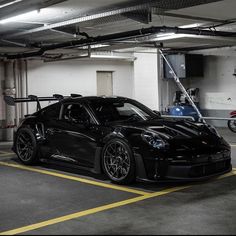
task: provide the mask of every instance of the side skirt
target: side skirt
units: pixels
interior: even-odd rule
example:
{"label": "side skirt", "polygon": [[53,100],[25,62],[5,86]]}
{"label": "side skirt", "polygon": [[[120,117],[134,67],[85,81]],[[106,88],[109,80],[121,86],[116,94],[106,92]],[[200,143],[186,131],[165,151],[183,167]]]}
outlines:
{"label": "side skirt", "polygon": [[[100,147],[98,147],[96,151],[94,162],[94,166],[93,168],[80,165],[79,164],[78,162],[68,157],[63,156],[59,155],[52,155],[52,156],[48,158],[44,155],[41,155],[40,161],[44,163],[50,164],[54,164],[63,167],[65,167],[73,169],[83,170],[88,171],[94,174],[101,174],[103,173],[101,165],[101,156],[102,148]],[[44,151],[41,150],[41,153],[44,153]],[[45,152],[47,153],[49,153],[50,152]]]}

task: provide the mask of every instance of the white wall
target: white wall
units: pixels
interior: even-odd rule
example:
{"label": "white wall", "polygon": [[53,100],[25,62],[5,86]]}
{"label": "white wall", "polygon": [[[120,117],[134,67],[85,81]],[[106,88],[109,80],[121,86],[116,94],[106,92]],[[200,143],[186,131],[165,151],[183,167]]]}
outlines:
{"label": "white wall", "polygon": [[29,93],[40,96],[50,96],[56,93],[65,95],[69,95],[72,93],[81,94],[84,96],[97,96],[97,71],[113,71],[113,87],[114,95],[128,97],[133,98],[133,62],[117,61],[80,61],[76,60],[78,61],[73,61],[48,63],[44,63],[41,61],[29,61],[28,68],[29,89]]}
{"label": "white wall", "polygon": [[[186,88],[192,87],[196,87],[200,88],[200,100],[202,109],[207,109],[211,110],[217,109],[219,110],[236,109],[236,94],[235,90],[236,86],[236,78],[233,74],[236,67],[236,57],[216,56],[204,56],[204,77],[188,78],[180,80]],[[163,90],[164,96],[168,91],[167,86],[167,82],[169,82],[170,103],[172,101],[175,90],[179,90],[174,81],[170,79],[164,81]],[[232,102],[228,101],[229,98],[231,98]]]}
{"label": "white wall", "polygon": [[[225,117],[229,117],[230,111],[236,109],[236,78],[233,74],[236,67],[236,57],[232,56],[218,56],[208,55],[204,57],[204,77],[202,77],[183,79],[182,81],[185,88],[195,87],[196,88],[200,88],[200,106],[204,116]],[[170,81],[164,81],[162,86],[163,90],[163,102],[165,108],[168,104],[172,105],[174,93],[175,91],[179,90],[173,81],[169,80]],[[228,121],[213,121],[209,122],[219,127],[226,127]]]}
{"label": "white wall", "polygon": [[136,60],[134,63],[134,98],[149,107],[154,110],[159,110],[158,79],[158,65],[157,54],[155,53],[135,53]]}
{"label": "white wall", "polygon": [[200,99],[202,109],[211,110],[229,110],[236,109],[236,78],[233,74],[236,67],[236,57],[214,56],[205,56],[205,73],[204,78],[192,78],[190,81],[190,85],[193,87],[199,87],[201,92],[201,101]]}

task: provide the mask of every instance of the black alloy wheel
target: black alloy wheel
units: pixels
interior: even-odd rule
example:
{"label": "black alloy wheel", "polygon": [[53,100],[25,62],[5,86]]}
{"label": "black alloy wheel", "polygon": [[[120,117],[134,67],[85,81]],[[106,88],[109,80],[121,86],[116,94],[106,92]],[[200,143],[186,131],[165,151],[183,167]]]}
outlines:
{"label": "black alloy wheel", "polygon": [[30,129],[26,128],[23,128],[19,130],[16,137],[16,150],[18,157],[20,160],[22,162],[27,165],[32,165],[37,163],[38,161],[37,148],[37,144],[36,139],[33,133]]}
{"label": "black alloy wheel", "polygon": [[[231,131],[235,133],[236,133],[236,121],[235,121],[231,120],[233,121],[228,121],[228,126]],[[232,116],[231,118],[236,118],[236,116]]]}
{"label": "black alloy wheel", "polygon": [[129,184],[135,181],[135,163],[132,151],[128,144],[122,140],[118,139],[114,139],[106,144],[103,151],[103,169],[105,173],[114,183],[121,184]]}

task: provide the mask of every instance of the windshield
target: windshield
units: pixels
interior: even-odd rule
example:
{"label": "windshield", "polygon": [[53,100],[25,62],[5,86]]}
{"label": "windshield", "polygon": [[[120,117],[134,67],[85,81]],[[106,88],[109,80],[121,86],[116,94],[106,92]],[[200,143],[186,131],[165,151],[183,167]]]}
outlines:
{"label": "windshield", "polygon": [[103,101],[94,101],[90,104],[99,120],[103,123],[111,122],[128,121],[143,121],[148,120],[153,118],[157,118],[152,111],[141,104],[137,103],[139,102],[127,101],[105,100]]}

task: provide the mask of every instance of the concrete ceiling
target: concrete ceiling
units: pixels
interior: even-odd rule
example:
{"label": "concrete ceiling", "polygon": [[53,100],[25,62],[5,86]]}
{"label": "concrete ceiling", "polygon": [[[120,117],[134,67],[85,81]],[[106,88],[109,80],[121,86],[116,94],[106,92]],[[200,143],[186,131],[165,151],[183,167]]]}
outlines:
{"label": "concrete ceiling", "polygon": [[[86,32],[89,36],[93,37],[155,26],[172,26],[176,27],[194,24],[198,24],[205,29],[227,31],[236,31],[236,0],[145,0],[76,0],[23,0],[15,2],[12,0],[0,0],[0,49],[0,53],[7,54],[33,50],[38,47],[45,45],[69,41],[83,37],[76,34],[79,32]],[[188,50],[187,49],[210,47],[236,46],[236,39],[233,37],[228,38],[191,36],[187,35],[179,36],[161,40],[167,48]],[[127,47],[137,46],[153,47],[152,40],[145,39],[117,45],[113,44],[108,46],[105,50],[118,50]],[[1,24],[1,20],[39,9],[41,10],[21,19],[17,19],[10,23]],[[5,7],[1,7],[10,3],[14,3]]]}

